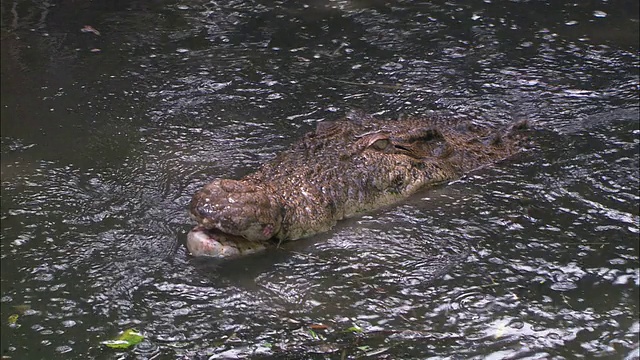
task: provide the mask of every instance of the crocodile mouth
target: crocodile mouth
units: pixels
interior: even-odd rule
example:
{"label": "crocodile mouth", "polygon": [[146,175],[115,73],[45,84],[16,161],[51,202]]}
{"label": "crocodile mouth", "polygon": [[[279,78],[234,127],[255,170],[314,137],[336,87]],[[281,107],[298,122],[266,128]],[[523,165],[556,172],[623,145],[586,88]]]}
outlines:
{"label": "crocodile mouth", "polygon": [[263,251],[272,244],[270,241],[250,241],[241,236],[233,235],[225,233],[217,229],[208,229],[199,224],[188,233],[186,243],[187,248],[190,254],[195,257],[228,258],[238,257]]}

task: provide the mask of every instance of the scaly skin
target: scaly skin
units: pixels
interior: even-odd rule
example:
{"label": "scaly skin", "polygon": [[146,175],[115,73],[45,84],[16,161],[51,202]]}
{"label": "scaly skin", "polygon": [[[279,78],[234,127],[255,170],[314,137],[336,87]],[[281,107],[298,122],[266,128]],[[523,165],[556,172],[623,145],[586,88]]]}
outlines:
{"label": "scaly skin", "polygon": [[340,121],[319,123],[315,132],[308,133],[298,142],[254,173],[239,180],[218,179],[205,186],[193,196],[190,206],[191,216],[200,224],[188,236],[187,245],[193,256],[231,257],[262,250],[272,243],[298,239],[329,230],[338,220],[392,203],[407,197],[419,189],[459,178],[467,172],[503,159],[519,151],[526,135],[521,131],[527,124],[522,122],[501,130],[477,126],[463,121],[433,118],[427,119],[379,120],[359,115]]}

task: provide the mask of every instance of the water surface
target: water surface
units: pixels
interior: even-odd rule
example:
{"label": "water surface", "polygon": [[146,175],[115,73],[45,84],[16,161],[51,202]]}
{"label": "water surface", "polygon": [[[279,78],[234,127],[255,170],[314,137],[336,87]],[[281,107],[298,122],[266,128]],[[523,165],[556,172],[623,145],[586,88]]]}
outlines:
{"label": "water surface", "polygon": [[[1,184],[2,355],[14,359],[65,358],[387,358],[392,359],[639,358],[639,143],[638,3],[633,1],[573,3],[517,2],[450,3],[357,1],[263,2],[50,2],[2,0]],[[384,117],[440,113],[494,126],[528,118],[535,126],[535,148],[437,189],[427,190],[402,203],[342,222],[332,231],[262,254],[221,264],[188,257],[183,242],[192,225],[185,210],[194,191],[212,178],[244,176],[287,147],[319,121],[338,119],[354,108]],[[126,353],[107,349],[99,343],[132,326],[146,334],[146,341]]]}

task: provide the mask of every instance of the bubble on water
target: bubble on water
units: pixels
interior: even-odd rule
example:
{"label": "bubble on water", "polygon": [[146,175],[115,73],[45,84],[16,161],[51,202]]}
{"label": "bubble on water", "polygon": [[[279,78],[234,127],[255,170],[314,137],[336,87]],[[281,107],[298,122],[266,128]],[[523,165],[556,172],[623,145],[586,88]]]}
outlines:
{"label": "bubble on water", "polygon": [[144,355],[141,357],[148,358],[156,358],[159,354],[160,350],[157,344],[154,343],[148,340],[144,340],[135,346],[135,351],[140,355]]}
{"label": "bubble on water", "polygon": [[621,258],[614,258],[607,261],[612,265],[624,265],[626,262],[626,260]]}
{"label": "bubble on water", "polygon": [[564,292],[565,291],[573,290],[577,288],[577,284],[575,282],[569,281],[560,281],[551,285],[550,287],[552,290]]}
{"label": "bubble on water", "polygon": [[602,18],[606,17],[608,14],[606,12],[598,10],[595,10],[593,14],[595,17]]}
{"label": "bubble on water", "polygon": [[54,279],[54,275],[53,274],[43,273],[44,274],[40,274],[34,277],[35,280],[44,281],[48,282]]}
{"label": "bubble on water", "polygon": [[56,352],[63,354],[63,353],[67,353],[73,350],[72,349],[70,346],[64,345],[63,346],[59,346],[55,348]]}
{"label": "bubble on water", "polygon": [[63,326],[68,328],[71,327],[75,326],[77,323],[76,321],[72,320],[64,320],[62,323]]}
{"label": "bubble on water", "polygon": [[21,246],[28,242],[30,238],[28,235],[24,234],[19,236],[18,237],[18,238],[13,241],[13,245],[17,246]]}
{"label": "bubble on water", "polygon": [[510,327],[514,329],[520,329],[524,328],[524,322],[518,320],[510,323],[509,326]]}
{"label": "bubble on water", "polygon": [[558,334],[554,332],[551,332],[547,334],[547,336],[548,338],[554,340],[561,340],[561,336]]}
{"label": "bubble on water", "polygon": [[567,22],[566,21],[565,25],[570,26],[578,24],[578,21],[572,20]]}
{"label": "bubble on water", "polygon": [[636,276],[628,274],[624,275],[621,275],[616,277],[616,278],[613,282],[613,284],[618,285],[624,285],[635,282],[636,286],[638,284],[638,280]]}
{"label": "bubble on water", "polygon": [[390,62],[381,66],[382,69],[387,71],[398,70],[402,69],[404,67],[400,64],[395,62]]}
{"label": "bubble on water", "polygon": [[189,52],[189,49],[183,48],[180,48],[176,49],[176,52],[181,53],[185,53]]}
{"label": "bubble on water", "polygon": [[471,292],[460,295],[453,302],[458,303],[460,308],[470,312],[475,312],[475,313],[487,311],[492,307],[495,300],[492,296],[478,292]]}

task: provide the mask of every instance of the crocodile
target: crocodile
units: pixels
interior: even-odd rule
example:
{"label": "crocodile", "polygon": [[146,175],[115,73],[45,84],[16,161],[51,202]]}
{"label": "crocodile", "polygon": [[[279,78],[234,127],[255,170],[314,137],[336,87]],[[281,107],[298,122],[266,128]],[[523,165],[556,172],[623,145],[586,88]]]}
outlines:
{"label": "crocodile", "polygon": [[526,121],[520,121],[505,127],[494,127],[476,124],[472,121],[436,116],[384,120],[360,114],[352,114],[341,120],[319,122],[315,130],[304,135],[299,141],[254,172],[238,180],[226,179],[215,179],[195,193],[189,206],[190,216],[199,224],[187,234],[187,248],[192,256],[227,258],[258,252],[286,241],[301,239],[331,229],[339,220],[397,202],[422,188],[435,186],[461,177],[469,172],[505,159],[522,150],[528,138]]}

